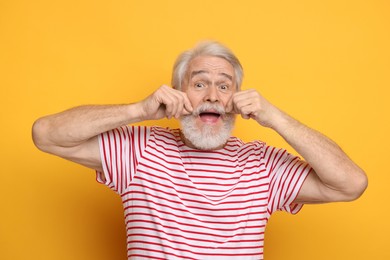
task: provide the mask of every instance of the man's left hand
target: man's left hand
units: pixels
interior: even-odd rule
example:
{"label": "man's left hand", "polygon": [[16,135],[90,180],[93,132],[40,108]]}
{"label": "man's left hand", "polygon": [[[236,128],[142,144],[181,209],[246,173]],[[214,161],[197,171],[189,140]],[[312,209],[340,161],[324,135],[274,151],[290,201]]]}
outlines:
{"label": "man's left hand", "polygon": [[227,112],[232,112],[237,114],[241,114],[242,118],[247,119],[251,118],[257,121],[261,125],[267,127],[272,127],[281,111],[274,106],[259,93],[255,89],[250,89],[235,93],[232,97],[227,107]]}

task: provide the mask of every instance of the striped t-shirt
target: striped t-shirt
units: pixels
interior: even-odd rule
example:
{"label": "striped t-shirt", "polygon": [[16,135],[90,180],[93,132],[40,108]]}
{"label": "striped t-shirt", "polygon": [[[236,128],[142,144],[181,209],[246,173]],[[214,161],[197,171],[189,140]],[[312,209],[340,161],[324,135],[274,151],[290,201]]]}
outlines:
{"label": "striped t-shirt", "polygon": [[245,143],[232,136],[223,149],[212,151],[204,151],[190,148],[181,141],[179,130],[153,127],[125,126],[100,135],[99,141],[103,168],[103,173],[97,173],[97,180],[109,187],[120,195],[123,203],[127,235],[127,251],[129,259],[263,259],[264,232],[269,217],[275,210],[283,210],[294,214],[298,212],[303,205],[292,204],[311,167],[299,158],[291,155],[284,150],[271,147],[260,141]]}

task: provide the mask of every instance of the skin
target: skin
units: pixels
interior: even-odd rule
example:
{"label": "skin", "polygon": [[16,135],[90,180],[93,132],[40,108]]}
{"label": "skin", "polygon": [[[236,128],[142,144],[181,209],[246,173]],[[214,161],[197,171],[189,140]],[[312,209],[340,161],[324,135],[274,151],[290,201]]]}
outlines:
{"label": "skin", "polygon": [[[179,118],[183,115],[190,115],[195,108],[204,102],[218,103],[223,106],[227,112],[240,115],[245,119],[255,120],[261,126],[271,128],[284,138],[310,165],[313,169],[305,181],[294,203],[319,203],[339,201],[350,201],[356,199],[363,193],[367,186],[367,178],[363,170],[358,167],[340,148],[337,144],[322,134],[304,125],[276,107],[255,90],[251,89],[238,92],[238,86],[235,85],[235,77],[232,65],[224,59],[207,56],[201,56],[192,60],[183,83],[183,91],[179,91],[164,85],[159,88],[144,100],[133,104],[105,106],[81,106],[56,114],[40,118],[33,124],[33,139],[37,147],[44,151],[86,166],[102,172],[102,166],[99,151],[97,136],[102,133],[121,126],[147,120],[155,120],[163,118]],[[211,124],[218,129],[221,125],[222,117],[215,121],[205,121],[198,117],[197,124],[201,125],[206,123]],[[194,146],[185,139],[183,141],[189,146]]]}

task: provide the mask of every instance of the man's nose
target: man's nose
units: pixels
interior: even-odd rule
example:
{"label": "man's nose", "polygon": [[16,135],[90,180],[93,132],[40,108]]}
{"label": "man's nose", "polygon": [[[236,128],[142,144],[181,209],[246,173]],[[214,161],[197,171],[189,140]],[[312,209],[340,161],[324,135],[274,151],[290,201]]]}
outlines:
{"label": "man's nose", "polygon": [[211,86],[209,87],[208,87],[205,97],[205,101],[212,102],[218,102],[219,100],[218,91],[216,86]]}

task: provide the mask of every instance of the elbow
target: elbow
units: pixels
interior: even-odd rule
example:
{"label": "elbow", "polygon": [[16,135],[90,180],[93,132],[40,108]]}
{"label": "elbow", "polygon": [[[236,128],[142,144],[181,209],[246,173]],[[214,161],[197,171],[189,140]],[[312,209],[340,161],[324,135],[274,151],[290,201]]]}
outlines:
{"label": "elbow", "polygon": [[367,188],[368,186],[368,180],[367,176],[363,170],[358,171],[360,172],[355,173],[355,175],[354,179],[349,186],[350,186],[350,188],[346,195],[347,197],[346,201],[352,201],[356,200],[361,197]]}
{"label": "elbow", "polygon": [[39,118],[33,123],[32,130],[32,139],[34,144],[38,149],[42,151],[47,152],[48,142],[48,124],[45,118]]}

